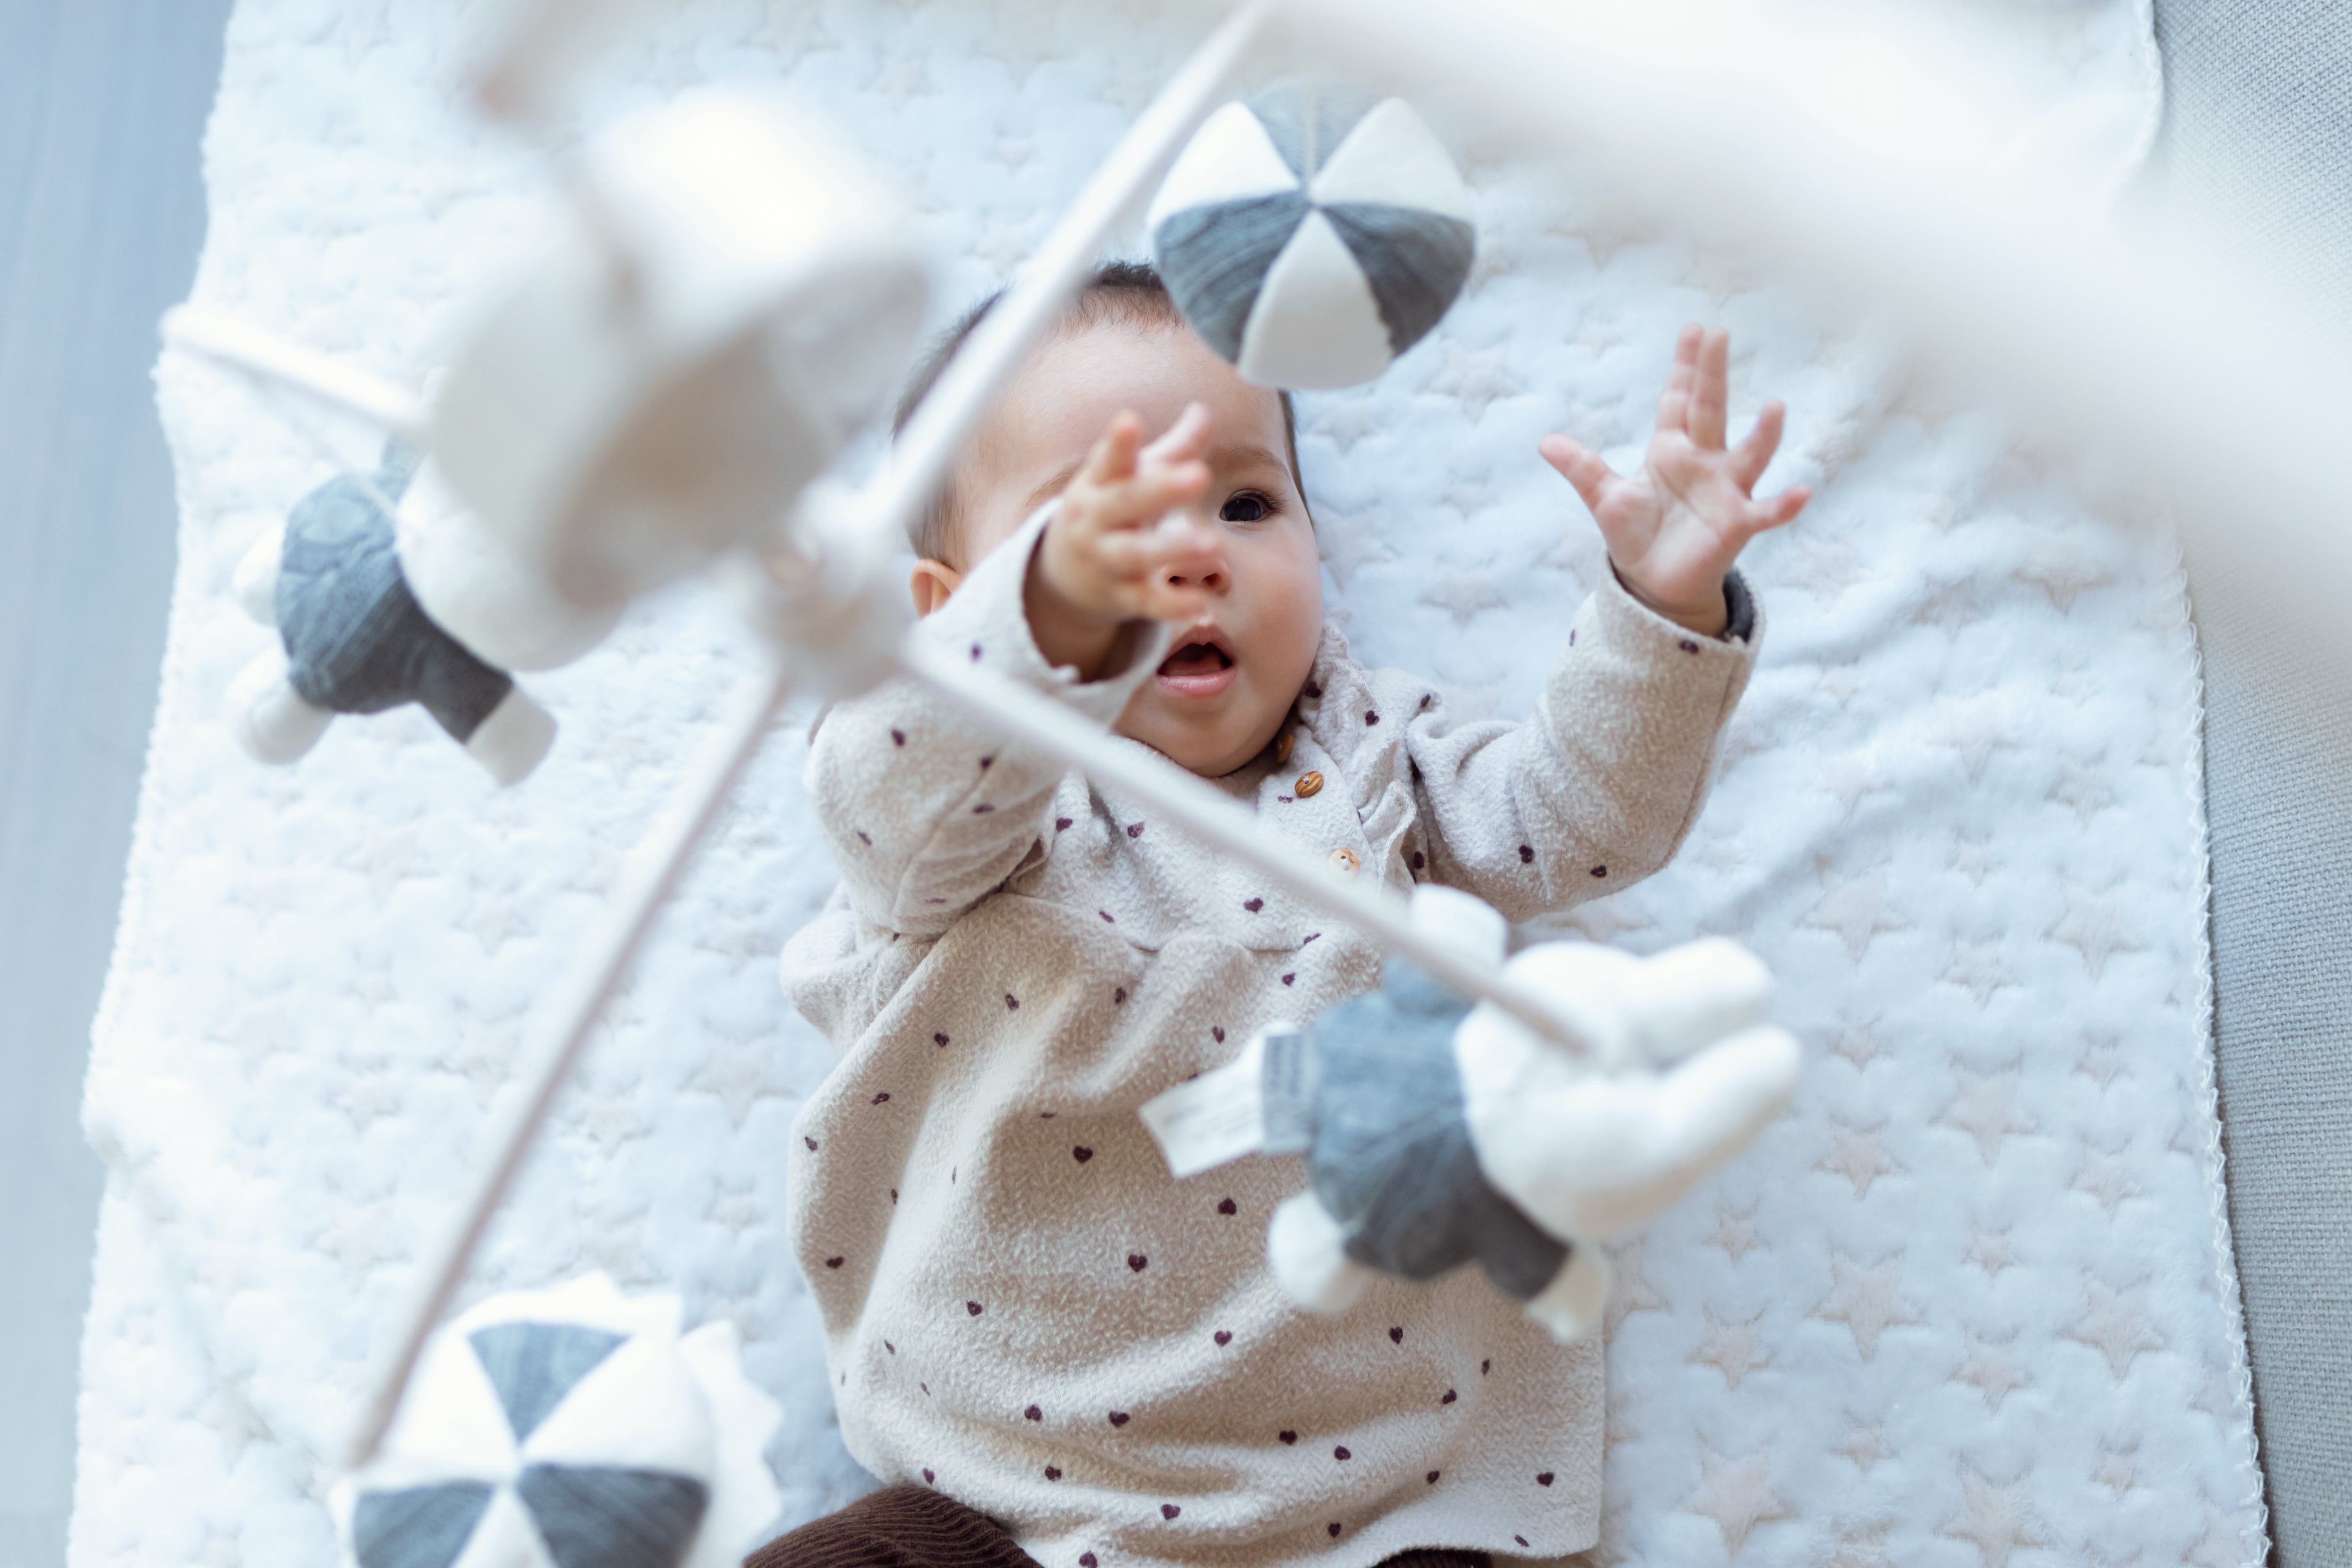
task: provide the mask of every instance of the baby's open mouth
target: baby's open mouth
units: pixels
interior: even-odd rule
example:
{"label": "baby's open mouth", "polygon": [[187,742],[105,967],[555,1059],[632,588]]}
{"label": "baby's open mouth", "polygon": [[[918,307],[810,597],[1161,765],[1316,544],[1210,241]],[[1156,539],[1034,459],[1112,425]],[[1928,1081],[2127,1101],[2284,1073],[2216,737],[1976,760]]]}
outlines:
{"label": "baby's open mouth", "polygon": [[1158,682],[1161,688],[1181,695],[1198,697],[1214,696],[1227,688],[1234,678],[1235,663],[1221,634],[1212,628],[1183,633],[1183,640],[1157,668]]}
{"label": "baby's open mouth", "polygon": [[1183,675],[1202,674],[1231,668],[1234,662],[1222,649],[1207,643],[1191,643],[1172,653],[1160,666],[1160,674]]}

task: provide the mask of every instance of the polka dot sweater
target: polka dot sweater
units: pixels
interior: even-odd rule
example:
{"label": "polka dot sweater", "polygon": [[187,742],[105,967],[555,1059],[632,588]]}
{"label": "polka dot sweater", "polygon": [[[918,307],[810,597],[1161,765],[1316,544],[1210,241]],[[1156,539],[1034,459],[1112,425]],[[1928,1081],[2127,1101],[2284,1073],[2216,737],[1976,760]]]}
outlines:
{"label": "polka dot sweater", "polygon": [[[844,880],[829,907],[782,955],[790,998],[844,1053],[793,1125],[789,1235],[823,1319],[829,1381],[848,1449],[882,1480],[929,1485],[1004,1523],[1043,1568],[1363,1567],[1417,1545],[1541,1559],[1587,1548],[1597,1537],[1603,1398],[1598,1348],[1559,1346],[1471,1269],[1421,1287],[1383,1279],[1346,1315],[1308,1315],[1284,1298],[1264,1261],[1273,1207],[1307,1184],[1299,1159],[1253,1157],[1176,1182],[1136,1113],[1144,1100],[1234,1055],[1255,1030],[1376,987],[1380,957],[1370,945],[1120,798],[1024,751],[907,682],[831,709],[814,735],[808,785]],[[1612,581],[1582,605],[1532,720],[1452,725],[1426,682],[1357,664],[1328,627],[1286,741],[1217,784],[1307,853],[1401,891],[1424,879],[1468,889],[1518,920],[1618,889],[1665,863],[1700,810],[1722,726],[1748,678],[1758,627],[1744,589],[1733,579],[1734,635],[1701,640],[1646,611]],[[1045,664],[1026,629],[1020,591],[1045,515],[982,562],[918,634],[1109,723],[1162,654],[1163,634],[1141,634],[1123,674],[1087,685]]]}

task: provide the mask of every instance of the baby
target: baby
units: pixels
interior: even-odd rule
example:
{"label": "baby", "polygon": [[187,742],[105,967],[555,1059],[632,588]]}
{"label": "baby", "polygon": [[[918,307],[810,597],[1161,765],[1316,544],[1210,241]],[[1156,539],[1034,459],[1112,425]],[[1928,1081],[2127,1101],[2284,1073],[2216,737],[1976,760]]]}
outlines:
{"label": "baby", "polygon": [[[814,736],[807,785],[844,879],[829,907],[783,954],[791,999],[845,1054],[795,1121],[789,1237],[816,1299],[844,1440],[887,1489],[771,1543],[754,1563],[1154,1568],[1471,1564],[1580,1552],[1597,1538],[1603,1406],[1599,1345],[1560,1343],[1473,1270],[1419,1286],[1382,1278],[1344,1315],[1302,1312],[1268,1272],[1267,1218],[1307,1182],[1297,1156],[1252,1159],[1175,1182],[1137,1113],[1169,1085],[1228,1061],[1262,1025],[1304,1019],[1380,982],[1372,945],[1191,842],[1135,804],[1006,742],[957,707],[902,681],[828,712]],[[1727,448],[1724,334],[1683,332],[1643,472],[1625,478],[1564,435],[1539,447],[1597,517],[1615,571],[1580,608],[1531,720],[1453,725],[1427,682],[1360,665],[1327,622],[1287,398],[1245,383],[1191,332],[1148,267],[1107,267],[1006,391],[921,528],[912,587],[923,638],[1110,726],[1104,747],[1146,747],[1207,779],[1315,859],[1402,892],[1424,880],[1467,890],[1519,921],[1620,889],[1665,863],[1701,809],[1720,732],[1750,673],[1760,622],[1732,562],[1748,538],[1797,515],[1806,493],[1750,498],[1780,434],[1778,404]],[[980,312],[937,351],[921,392]]]}

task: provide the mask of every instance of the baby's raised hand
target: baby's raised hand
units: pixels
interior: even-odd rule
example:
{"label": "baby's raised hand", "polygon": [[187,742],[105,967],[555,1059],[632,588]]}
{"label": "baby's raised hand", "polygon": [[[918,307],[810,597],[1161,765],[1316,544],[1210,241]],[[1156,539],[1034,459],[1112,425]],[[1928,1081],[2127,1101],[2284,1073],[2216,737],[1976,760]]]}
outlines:
{"label": "baby's raised hand", "polygon": [[1784,408],[1777,400],[1765,403],[1753,430],[1738,447],[1726,449],[1727,332],[1692,326],[1682,330],[1643,471],[1631,478],[1619,476],[1589,449],[1564,434],[1549,435],[1538,446],[1539,454],[1574,486],[1598,523],[1617,573],[1629,591],[1657,612],[1692,630],[1714,636],[1724,630],[1729,614],[1721,582],[1743,547],[1759,533],[1793,519],[1810,499],[1810,490],[1799,485],[1760,502],[1751,493],[1781,439]]}
{"label": "baby's raised hand", "polygon": [[1207,408],[1195,402],[1160,437],[1146,447],[1140,420],[1130,412],[1118,414],[1066,487],[1029,571],[1024,598],[1034,638],[1049,663],[1076,665],[1091,675],[1108,654],[1121,622],[1141,618],[1181,622],[1195,619],[1208,607],[1203,580],[1223,568],[1223,538],[1196,509],[1212,478],[1204,457],[1213,429]]}

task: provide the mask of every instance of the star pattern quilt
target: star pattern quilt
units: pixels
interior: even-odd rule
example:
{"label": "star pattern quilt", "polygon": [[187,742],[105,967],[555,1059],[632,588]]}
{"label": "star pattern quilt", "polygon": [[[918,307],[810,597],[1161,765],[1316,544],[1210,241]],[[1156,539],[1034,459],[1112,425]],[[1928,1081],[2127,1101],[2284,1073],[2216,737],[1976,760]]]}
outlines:
{"label": "star pattern quilt", "polygon": [[[1617,1259],[1603,1563],[2245,1568],[2264,1551],[2245,1360],[2223,1215],[2210,1049],[2197,657],[2173,546],[2158,523],[2105,500],[2029,431],[1939,393],[1872,323],[1784,278],[1643,225],[1478,115],[1474,83],[1426,91],[1480,198],[1480,259],[1466,298],[1433,335],[1368,388],[1301,399],[1300,448],[1336,608],[1361,656],[1425,672],[1468,714],[1525,712],[1553,644],[1605,563],[1596,532],[1533,446],[1555,428],[1636,464],[1678,324],[1702,319],[1733,329],[1735,423],[1773,394],[1790,403],[1790,437],[1767,486],[1804,480],[1820,498],[1745,561],[1770,620],[1715,796],[1684,855],[1650,883],[1579,911],[1568,930],[1644,952],[1711,932],[1747,941],[1780,976],[1778,1014],[1809,1048],[1795,1112]],[[95,1033],[86,1124],[110,1168],[85,1349],[74,1568],[295,1568],[334,1556],[321,1494],[375,1348],[512,1080],[527,1030],[633,843],[757,656],[720,593],[692,584],[639,606],[604,648],[530,685],[564,727],[538,775],[501,793],[416,710],[338,723],[297,768],[247,761],[222,722],[222,692],[269,634],[233,607],[229,576],[248,541],[332,470],[286,414],[364,464],[377,437],[170,357],[156,374],[183,507],[168,649],[113,968]],[[782,723],[635,972],[478,1262],[468,1299],[597,1269],[740,1325],[749,1372],[787,1406],[772,1455],[794,1523],[867,1487],[834,1435],[814,1320],[781,1237],[785,1129],[830,1052],[782,1004],[773,958],[833,881],[799,794],[805,710]],[[481,11],[457,0],[245,0],[234,16],[205,160],[212,220],[194,296],[415,386],[554,210],[546,162],[457,108],[452,85]],[[683,0],[655,11],[597,64],[566,132],[704,80],[787,90],[831,115],[903,197],[942,258],[941,319],[1013,269],[1213,17],[1195,7],[1046,0]],[[2144,140],[2157,98],[2146,16],[2132,1],[1917,3],[1998,50],[2019,124],[2074,137],[2119,174]]]}

